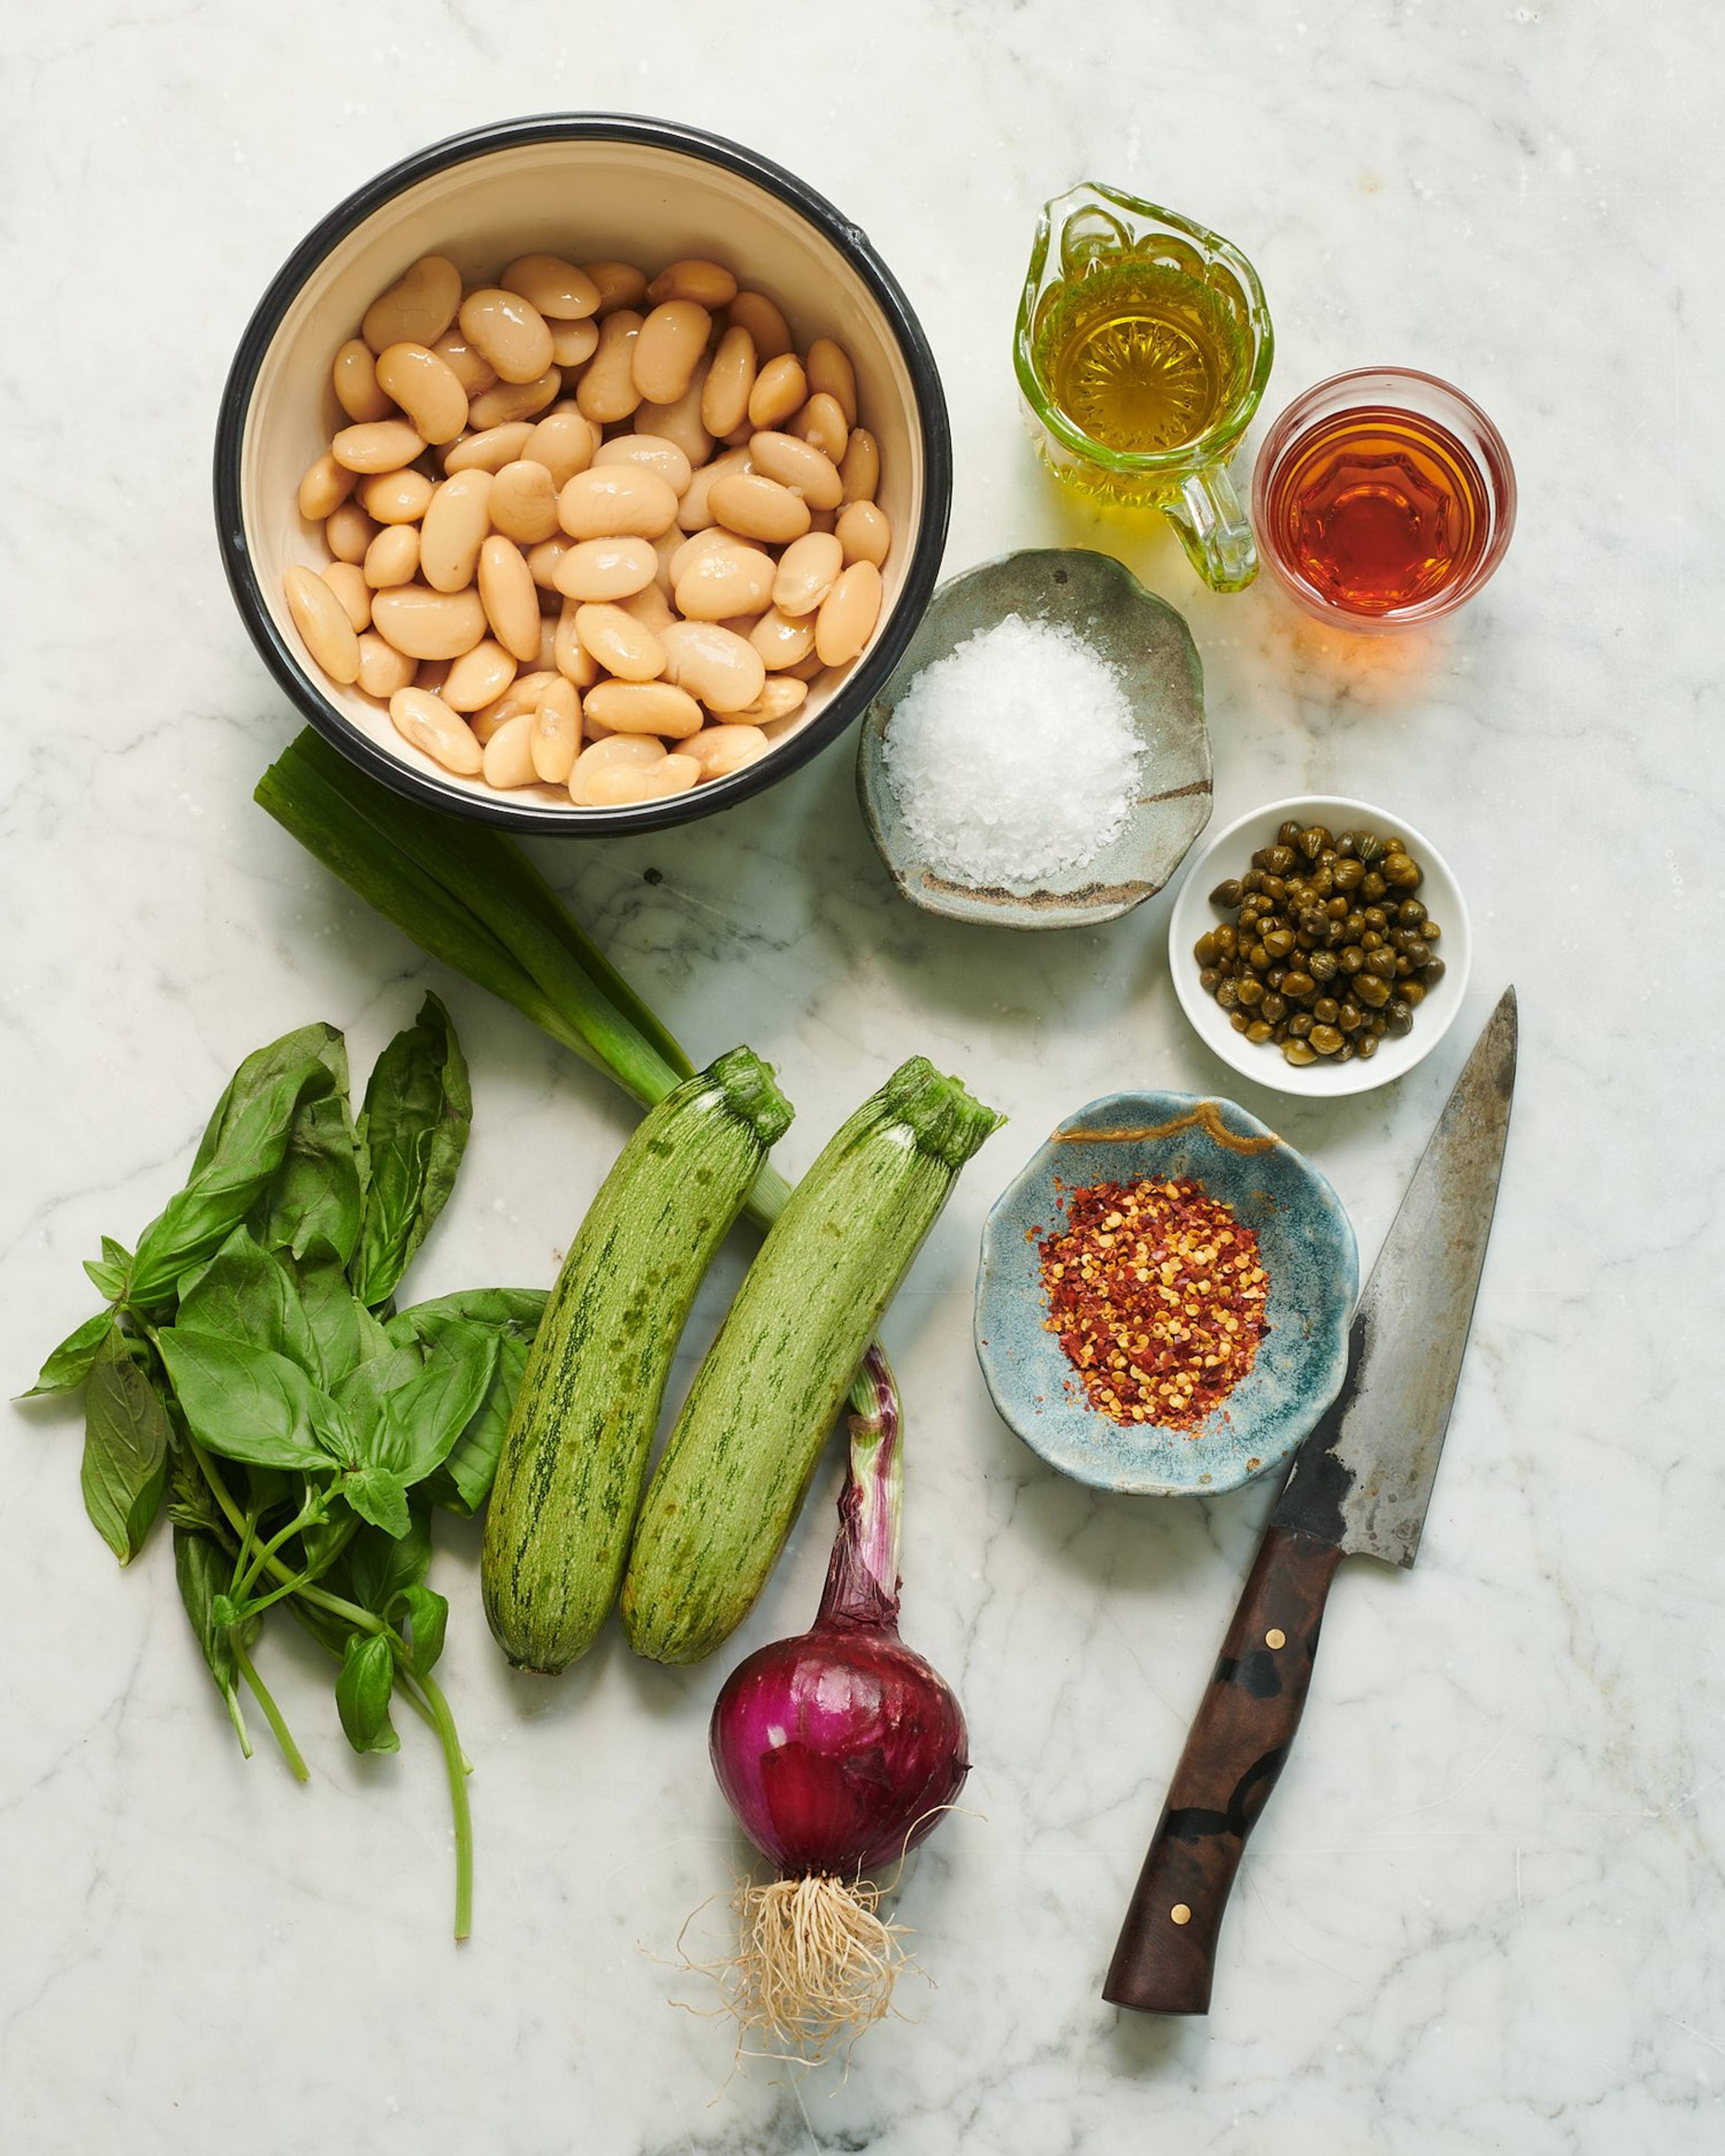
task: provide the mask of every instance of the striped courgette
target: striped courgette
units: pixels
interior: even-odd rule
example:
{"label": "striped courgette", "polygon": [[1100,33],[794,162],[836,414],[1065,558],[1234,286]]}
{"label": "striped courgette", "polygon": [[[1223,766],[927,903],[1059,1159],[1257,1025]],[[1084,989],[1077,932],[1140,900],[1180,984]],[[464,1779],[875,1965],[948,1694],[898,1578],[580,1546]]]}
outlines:
{"label": "striped courgette", "polygon": [[871,1333],[948,1195],[959,1171],[1001,1120],[921,1057],[911,1059],[843,1126],[791,1195],[761,1249],[696,1380],[642,1506],[620,1603],[624,1625],[634,1650],[660,1662],[690,1663],[712,1651],[742,1620],[764,1585],[795,1518],[826,1437]]}
{"label": "striped courgette", "polygon": [[669,1368],[697,1287],[772,1147],[793,1116],[764,1062],[740,1047],[678,1086],[650,1111],[630,1137],[584,1218],[541,1320],[506,1433],[487,1515],[481,1566],[483,1599],[492,1631],[512,1662],[542,1673],[560,1671],[589,1645],[616,1597]]}

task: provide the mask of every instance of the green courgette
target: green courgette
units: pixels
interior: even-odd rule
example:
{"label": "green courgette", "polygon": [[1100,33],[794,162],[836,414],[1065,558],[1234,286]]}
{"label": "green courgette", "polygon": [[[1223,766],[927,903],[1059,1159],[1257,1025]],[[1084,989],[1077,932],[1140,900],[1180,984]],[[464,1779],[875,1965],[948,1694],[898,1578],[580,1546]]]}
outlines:
{"label": "green courgette", "polygon": [[649,1112],[630,1137],[584,1218],[541,1320],[508,1427],[487,1515],[481,1566],[484,1604],[494,1634],[512,1663],[542,1673],[562,1670],[589,1645],[616,1598],[669,1369],[694,1296],[710,1262],[792,1113],[764,1062],[740,1047],[676,1086]]}
{"label": "green courgette", "polygon": [[840,1129],[791,1194],[763,1244],[698,1375],[643,1502],[620,1602],[624,1626],[636,1651],[661,1662],[691,1663],[721,1645],[752,1605],[782,1550],[838,1409],[872,1332],[967,1162],[1002,1119],[919,1056],[906,1062]]}

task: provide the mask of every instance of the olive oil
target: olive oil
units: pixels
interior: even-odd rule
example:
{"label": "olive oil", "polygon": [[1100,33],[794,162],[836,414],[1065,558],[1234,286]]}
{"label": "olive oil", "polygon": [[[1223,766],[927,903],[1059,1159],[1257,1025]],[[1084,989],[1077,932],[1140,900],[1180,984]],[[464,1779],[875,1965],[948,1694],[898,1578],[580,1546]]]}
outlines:
{"label": "olive oil", "polygon": [[1091,441],[1120,454],[1142,455],[1172,453],[1199,440],[1239,393],[1250,366],[1250,345],[1239,311],[1211,285],[1169,264],[1128,257],[1055,288],[1045,295],[1036,325],[1034,366],[1060,413]]}

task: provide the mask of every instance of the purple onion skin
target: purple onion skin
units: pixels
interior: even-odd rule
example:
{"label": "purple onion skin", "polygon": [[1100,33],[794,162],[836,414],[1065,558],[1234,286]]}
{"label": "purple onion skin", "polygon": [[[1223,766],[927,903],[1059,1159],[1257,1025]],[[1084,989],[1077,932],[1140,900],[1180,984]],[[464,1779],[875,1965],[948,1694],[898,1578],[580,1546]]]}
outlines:
{"label": "purple onion skin", "polygon": [[926,1660],[903,1644],[891,1624],[862,1625],[842,1620],[758,1649],[731,1673],[716,1702],[709,1734],[716,1779],[745,1833],[783,1874],[829,1873],[849,1879],[894,1865],[929,1833],[961,1789],[969,1769],[966,1724],[956,1695]]}

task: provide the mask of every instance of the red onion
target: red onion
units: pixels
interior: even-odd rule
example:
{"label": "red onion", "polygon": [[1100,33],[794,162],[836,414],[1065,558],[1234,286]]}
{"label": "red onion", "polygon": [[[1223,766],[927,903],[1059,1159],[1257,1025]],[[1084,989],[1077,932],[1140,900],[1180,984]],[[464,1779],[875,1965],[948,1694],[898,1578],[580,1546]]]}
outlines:
{"label": "red onion", "polygon": [[900,1430],[891,1373],[877,1347],[863,1365],[873,1399],[869,1413],[851,1417],[850,1471],[839,1504],[840,1523],[816,1621],[809,1632],[757,1650],[732,1672],[716,1702],[709,1736],[719,1785],[746,1834],[782,1874],[774,1887],[746,1889],[741,1909],[751,1941],[736,1964],[732,2003],[743,2020],[819,2049],[843,2030],[864,2025],[886,2011],[897,1959],[894,1928],[873,1913],[880,1894],[866,1875],[897,1862],[929,1833],[958,1794],[968,1772],[966,1724],[957,1697],[932,1666],[900,1640],[897,1563],[901,1502]]}

